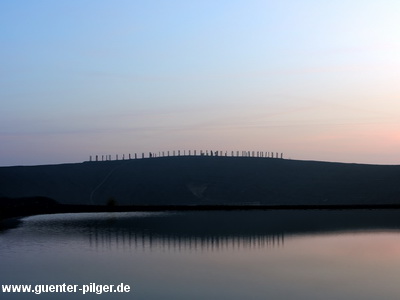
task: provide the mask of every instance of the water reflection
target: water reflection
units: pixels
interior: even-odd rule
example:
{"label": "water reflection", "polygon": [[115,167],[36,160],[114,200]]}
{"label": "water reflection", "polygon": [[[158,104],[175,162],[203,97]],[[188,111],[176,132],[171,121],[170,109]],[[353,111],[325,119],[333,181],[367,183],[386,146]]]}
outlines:
{"label": "water reflection", "polygon": [[[19,226],[0,233],[0,281],[4,284],[88,284],[92,282],[100,284],[128,284],[133,288],[131,293],[107,295],[57,294],[56,299],[147,299],[185,300],[190,299],[279,299],[292,300],[381,299],[396,300],[400,292],[398,281],[400,274],[400,211],[365,211],[241,211],[219,212],[151,213],[119,213],[44,215],[24,218]],[[10,294],[7,299],[32,299],[30,294]],[[37,299],[54,299],[54,294],[37,295]]]}
{"label": "water reflection", "polygon": [[284,247],[286,239],[291,236],[302,235],[310,235],[333,232],[388,230],[400,230],[400,211],[392,210],[314,211],[232,211],[228,212],[218,211],[152,213],[101,213],[69,214],[27,217],[22,225],[30,229],[30,236],[60,237],[60,235],[77,237],[84,240],[89,247],[96,249],[148,250],[157,249],[172,251],[188,250],[193,251],[210,251],[254,249]]}
{"label": "water reflection", "polygon": [[231,236],[184,237],[173,235],[161,235],[163,236],[128,231],[108,232],[95,230],[89,234],[89,245],[97,249],[106,248],[111,250],[116,249],[120,249],[149,250],[156,249],[180,251],[184,250],[199,251],[216,251],[228,249],[236,250],[257,249],[271,247],[282,247],[284,244],[284,234],[271,235]]}

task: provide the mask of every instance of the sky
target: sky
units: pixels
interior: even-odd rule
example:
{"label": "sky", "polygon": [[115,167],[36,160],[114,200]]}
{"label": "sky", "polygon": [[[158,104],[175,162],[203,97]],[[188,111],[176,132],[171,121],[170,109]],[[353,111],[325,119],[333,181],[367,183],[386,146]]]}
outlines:
{"label": "sky", "polygon": [[259,151],[283,153],[284,157],[294,159],[380,164],[400,164],[400,0],[337,0],[333,1],[299,0],[192,0],[146,1],[124,0],[1,0],[0,5],[0,166],[51,164],[86,161],[92,155],[109,155],[180,150]]}

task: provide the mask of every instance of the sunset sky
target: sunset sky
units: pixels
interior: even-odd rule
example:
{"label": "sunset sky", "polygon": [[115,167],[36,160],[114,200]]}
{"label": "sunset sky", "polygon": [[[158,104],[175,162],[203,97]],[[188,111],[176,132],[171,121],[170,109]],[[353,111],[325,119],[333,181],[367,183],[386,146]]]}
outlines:
{"label": "sunset sky", "polygon": [[400,0],[339,0],[331,1],[309,0],[245,0],[136,1],[84,0],[55,1],[1,0],[0,5],[0,166],[46,164],[85,161],[92,155],[108,155],[175,150],[203,149],[226,151],[246,150],[283,152],[285,158],[298,159],[383,164],[400,164]]}

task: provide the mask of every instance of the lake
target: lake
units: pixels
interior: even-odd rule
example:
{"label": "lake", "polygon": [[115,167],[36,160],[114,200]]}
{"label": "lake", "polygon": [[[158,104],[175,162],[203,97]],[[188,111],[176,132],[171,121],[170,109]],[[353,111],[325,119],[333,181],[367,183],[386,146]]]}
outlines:
{"label": "lake", "polygon": [[[48,293],[0,293],[2,299],[208,299],[398,299],[400,294],[400,210],[303,210],[295,211],[273,210],[255,211],[148,212],[60,214],[31,216],[21,219],[20,223],[0,231],[0,284],[53,285],[74,285],[87,291]],[[111,293],[101,292],[103,285],[129,286],[129,292]]]}

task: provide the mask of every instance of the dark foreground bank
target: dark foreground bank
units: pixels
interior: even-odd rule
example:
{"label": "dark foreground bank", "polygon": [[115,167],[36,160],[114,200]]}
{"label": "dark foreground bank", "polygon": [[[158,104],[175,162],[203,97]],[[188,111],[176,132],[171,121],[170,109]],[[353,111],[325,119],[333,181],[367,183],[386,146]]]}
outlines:
{"label": "dark foreground bank", "polygon": [[[242,208],[295,207],[325,208],[330,207],[356,207],[387,206],[394,207],[400,204],[400,165],[371,165],[289,160],[283,159],[239,157],[181,156],[117,161],[90,162],[71,164],[19,167],[0,167],[0,197],[12,198],[41,197],[53,199],[62,205],[76,205],[82,209],[86,206],[101,208],[111,204],[121,209],[127,207],[138,209],[142,208],[158,210],[173,207],[183,209],[205,209],[209,207]],[[49,209],[55,208],[48,202]],[[35,209],[34,205],[28,209]]]}

